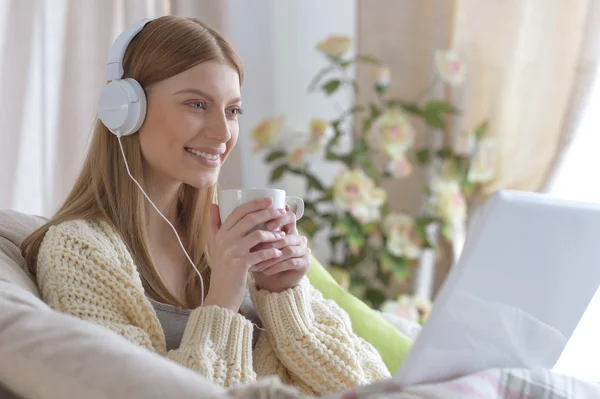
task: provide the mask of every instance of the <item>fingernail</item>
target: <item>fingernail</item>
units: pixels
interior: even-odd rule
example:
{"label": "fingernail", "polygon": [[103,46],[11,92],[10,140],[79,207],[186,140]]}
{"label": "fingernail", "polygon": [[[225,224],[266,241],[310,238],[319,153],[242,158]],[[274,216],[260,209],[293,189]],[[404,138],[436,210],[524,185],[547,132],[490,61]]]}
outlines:
{"label": "fingernail", "polygon": [[286,235],[284,231],[278,231],[277,234],[279,237],[285,237],[285,235]]}
{"label": "fingernail", "polygon": [[278,211],[281,216],[285,215],[286,213],[287,212],[283,209],[279,209]]}
{"label": "fingernail", "polygon": [[280,250],[276,249],[275,251],[276,257],[280,257],[282,254],[282,252]]}

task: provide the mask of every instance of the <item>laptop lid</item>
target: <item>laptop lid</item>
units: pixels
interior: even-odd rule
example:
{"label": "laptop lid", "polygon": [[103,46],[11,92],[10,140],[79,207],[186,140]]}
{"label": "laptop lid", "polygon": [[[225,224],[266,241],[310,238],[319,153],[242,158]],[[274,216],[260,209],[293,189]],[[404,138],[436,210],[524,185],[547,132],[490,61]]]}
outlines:
{"label": "laptop lid", "polygon": [[498,367],[553,368],[600,284],[600,206],[559,200],[543,194],[511,191],[500,191],[488,200],[468,237],[458,263],[451,271],[439,293],[433,309],[397,375],[402,384],[408,385],[446,380],[485,369]]}

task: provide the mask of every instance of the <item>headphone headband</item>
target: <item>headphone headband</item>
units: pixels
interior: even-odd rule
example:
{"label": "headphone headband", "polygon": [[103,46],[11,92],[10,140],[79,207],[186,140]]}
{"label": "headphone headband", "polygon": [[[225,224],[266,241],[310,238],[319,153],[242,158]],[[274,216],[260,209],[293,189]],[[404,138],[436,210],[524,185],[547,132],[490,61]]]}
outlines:
{"label": "headphone headband", "polygon": [[145,26],[148,23],[156,18],[148,18],[140,21],[133,25],[128,29],[122,32],[115,40],[109,51],[109,55],[106,67],[106,76],[107,80],[112,81],[119,79],[121,79],[124,73],[123,62],[124,55],[129,44],[133,39]]}

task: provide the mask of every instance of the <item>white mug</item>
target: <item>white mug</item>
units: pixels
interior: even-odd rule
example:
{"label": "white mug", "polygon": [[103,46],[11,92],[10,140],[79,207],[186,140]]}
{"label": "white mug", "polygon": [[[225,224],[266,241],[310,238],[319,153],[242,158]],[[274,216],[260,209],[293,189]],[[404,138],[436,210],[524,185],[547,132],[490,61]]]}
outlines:
{"label": "white mug", "polygon": [[239,206],[257,199],[269,197],[272,198],[272,207],[279,209],[284,209],[289,202],[295,203],[296,207],[294,212],[297,221],[303,216],[304,210],[304,202],[300,197],[292,196],[286,196],[286,192],[280,189],[264,188],[242,188],[240,189],[231,189],[220,191],[218,196],[218,200],[221,222],[224,223],[228,216]]}

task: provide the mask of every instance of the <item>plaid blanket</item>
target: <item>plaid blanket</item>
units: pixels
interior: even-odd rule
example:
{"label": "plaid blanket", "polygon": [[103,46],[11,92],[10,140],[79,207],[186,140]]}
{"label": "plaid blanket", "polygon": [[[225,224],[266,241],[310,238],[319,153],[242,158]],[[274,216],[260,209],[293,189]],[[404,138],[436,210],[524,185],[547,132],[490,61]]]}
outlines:
{"label": "plaid blanket", "polygon": [[[600,398],[600,384],[581,380],[546,370],[537,371],[522,369],[491,369],[452,380],[433,384],[403,387],[392,379],[338,393],[327,395],[322,399],[462,399],[577,399]],[[230,390],[226,398],[231,399],[292,399],[307,398],[291,387],[283,385],[277,377],[270,377],[258,381],[254,384],[239,386]]]}
{"label": "plaid blanket", "polygon": [[383,381],[369,386],[365,386],[337,394],[325,396],[329,399],[373,399],[377,398],[398,399],[439,399],[443,398],[482,399],[573,399],[600,398],[600,384],[585,381],[546,370],[537,371],[522,369],[490,369],[445,382],[407,387],[401,387],[393,380]]}

